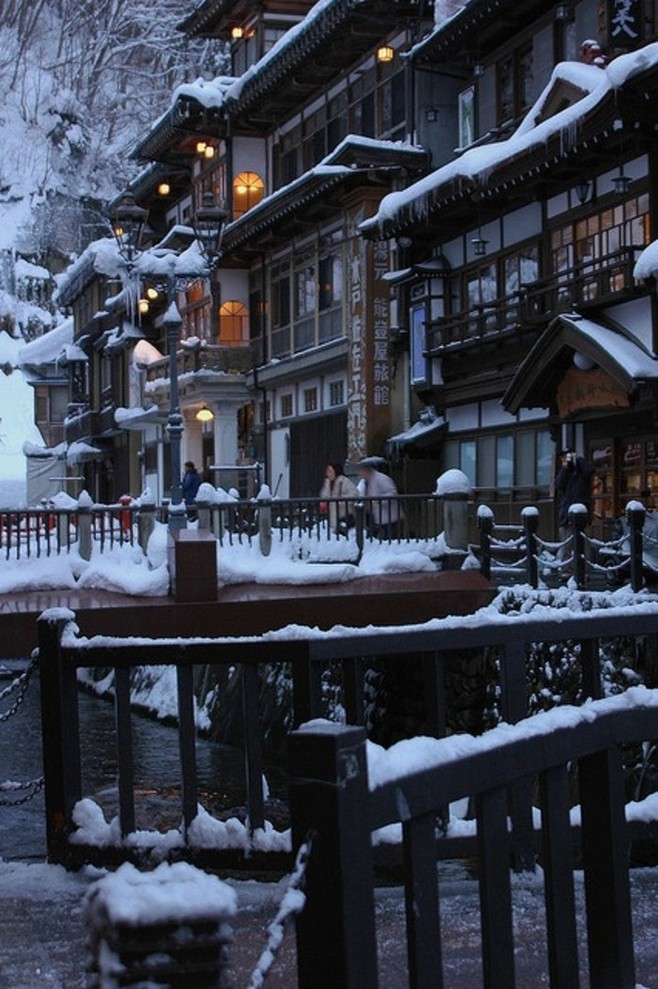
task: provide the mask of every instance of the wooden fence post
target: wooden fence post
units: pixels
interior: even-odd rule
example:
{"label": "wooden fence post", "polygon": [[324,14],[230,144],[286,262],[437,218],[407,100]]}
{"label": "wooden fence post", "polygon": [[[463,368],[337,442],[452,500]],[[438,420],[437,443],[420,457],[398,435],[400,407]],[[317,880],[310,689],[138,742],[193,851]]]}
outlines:
{"label": "wooden fence post", "polygon": [[[572,528],[573,538],[573,546],[572,550],[573,558],[574,575],[578,589],[581,590],[585,588],[586,582],[585,528],[587,524],[587,513],[585,506],[573,505],[569,510],[569,517]],[[579,510],[582,507],[583,511]]]}
{"label": "wooden fence post", "polygon": [[480,505],[477,511],[477,518],[480,535],[480,570],[485,579],[490,580],[491,574],[491,541],[495,522],[492,510],[487,505]]}
{"label": "wooden fence post", "polygon": [[76,670],[72,667],[65,667],[61,660],[61,635],[68,621],[75,617],[73,612],[63,613],[63,608],[42,612],[38,624],[39,658],[45,806],[46,812],[46,843],[48,860],[53,863],[67,865],[69,860],[68,837],[72,830],[72,813],[75,803],[81,799],[81,771],[78,700]]}
{"label": "wooden fence post", "polygon": [[644,507],[639,501],[631,501],[626,508],[626,513],[629,529],[630,551],[630,581],[633,592],[641,591],[643,584],[643,540],[642,536],[646,512]]}
{"label": "wooden fence post", "polygon": [[634,966],[630,891],[628,868],[628,840],[624,810],[624,785],[620,750],[614,747],[579,760],[579,786],[581,802],[583,859],[587,918],[590,982],[597,989],[634,989],[636,984]]}
{"label": "wooden fence post", "polygon": [[[508,788],[509,813],[512,823],[512,834],[511,847],[514,871],[534,871],[536,859],[532,813],[533,781],[531,777],[522,777]],[[504,722],[514,725],[528,716],[528,701],[526,681],[526,656],[525,643],[518,641],[506,644],[500,667],[501,699],[501,712]]]}
{"label": "wooden fence post", "polygon": [[311,834],[313,841],[306,877],[306,905],[297,920],[298,989],[377,989],[377,969],[371,838],[369,823],[369,801],[364,728],[328,724],[312,731],[295,731],[289,737],[290,797],[293,843],[296,850]]}
{"label": "wooden fence post", "polygon": [[539,515],[538,510],[534,507],[527,507],[522,510],[522,521],[524,529],[526,548],[526,571],[528,583],[533,589],[537,589],[539,581],[537,554],[537,534],[539,522]]}

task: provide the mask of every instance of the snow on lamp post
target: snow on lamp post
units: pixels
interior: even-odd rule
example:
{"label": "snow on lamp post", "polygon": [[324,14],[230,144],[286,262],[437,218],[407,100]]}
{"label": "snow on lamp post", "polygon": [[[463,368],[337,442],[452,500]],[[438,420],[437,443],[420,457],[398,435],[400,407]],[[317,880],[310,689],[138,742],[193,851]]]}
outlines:
{"label": "snow on lamp post", "polygon": [[[172,508],[181,504],[181,441],[184,427],[179,402],[177,351],[182,320],[177,304],[177,293],[180,287],[199,277],[209,276],[211,286],[211,319],[215,321],[219,318],[215,310],[212,271],[219,261],[221,243],[227,215],[225,210],[216,205],[212,193],[206,192],[203,197],[202,204],[193,217],[192,225],[203,264],[194,271],[178,271],[172,263],[166,269],[166,309],[163,322],[167,340],[169,359],[170,396],[167,429],[169,438]],[[131,193],[125,193],[114,211],[112,226],[119,252],[126,264],[129,275],[133,272],[137,263],[149,252],[140,250],[141,235],[149,213],[137,204]],[[186,515],[178,510],[170,513],[170,527],[184,527]],[[140,265],[140,275],[147,274],[149,265]],[[181,256],[173,251],[170,257],[173,261]],[[162,275],[162,269],[158,266],[158,274]]]}

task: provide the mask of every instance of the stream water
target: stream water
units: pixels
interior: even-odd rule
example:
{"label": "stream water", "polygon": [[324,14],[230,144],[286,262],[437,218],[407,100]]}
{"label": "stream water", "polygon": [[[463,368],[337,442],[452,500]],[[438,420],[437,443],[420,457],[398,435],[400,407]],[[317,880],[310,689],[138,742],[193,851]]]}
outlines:
{"label": "stream water", "polygon": [[[137,827],[162,830],[179,825],[181,819],[180,784],[181,780],[177,730],[135,713],[132,722]],[[118,803],[116,776],[114,709],[112,703],[81,692],[79,700],[82,770],[82,793],[100,804],[108,820],[116,814]],[[34,675],[23,702],[15,716],[0,724],[0,780],[26,781],[42,776],[42,751],[39,676]],[[199,799],[205,808],[221,817],[242,816],[245,797],[243,751],[204,739],[197,739],[197,763]],[[16,807],[0,806],[0,859],[43,859],[46,851],[44,798],[41,792],[33,800]],[[286,815],[287,780],[283,768],[269,765],[265,771],[270,794],[266,807],[266,817],[281,828]],[[25,664],[4,661],[0,667],[21,670]],[[12,704],[13,695],[2,704],[3,712]],[[0,689],[11,681],[3,678],[0,682]]]}

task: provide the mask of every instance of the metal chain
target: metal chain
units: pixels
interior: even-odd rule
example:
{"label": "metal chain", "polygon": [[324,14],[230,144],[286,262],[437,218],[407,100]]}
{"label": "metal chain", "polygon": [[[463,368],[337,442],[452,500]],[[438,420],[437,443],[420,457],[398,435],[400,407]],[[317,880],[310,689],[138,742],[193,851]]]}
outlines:
{"label": "metal chain", "polygon": [[38,666],[39,660],[38,653],[35,651],[24,673],[14,679],[10,685],[0,692],[0,701],[17,691],[17,696],[12,706],[0,715],[0,723],[6,721],[16,714],[24,700],[31,677]]}
{"label": "metal chain", "polygon": [[33,791],[16,800],[8,800],[0,798],[0,807],[17,807],[27,803],[36,797],[39,792],[43,789],[45,781],[45,777],[43,777],[33,780],[21,782],[7,781],[0,783],[0,791],[4,792],[29,790]]}
{"label": "metal chain", "polygon": [[268,927],[268,941],[250,978],[248,989],[261,989],[277,958],[284,939],[286,927],[291,918],[302,911],[305,905],[306,897],[302,890],[304,885],[308,863],[313,843],[313,836],[310,832],[298,850],[293,869],[275,919]]}

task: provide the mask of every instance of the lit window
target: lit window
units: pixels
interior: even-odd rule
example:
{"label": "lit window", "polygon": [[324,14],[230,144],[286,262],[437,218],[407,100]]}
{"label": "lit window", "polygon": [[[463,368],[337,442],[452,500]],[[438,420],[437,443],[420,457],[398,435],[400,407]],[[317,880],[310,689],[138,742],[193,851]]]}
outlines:
{"label": "lit window", "polygon": [[247,342],[248,336],[248,310],[244,304],[235,300],[230,300],[223,303],[220,308],[220,328],[219,343],[226,347],[239,346]]}
{"label": "lit window", "polygon": [[234,220],[241,216],[260,202],[264,198],[265,189],[263,181],[258,174],[251,172],[242,172],[235,179],[233,183],[233,206]]}

